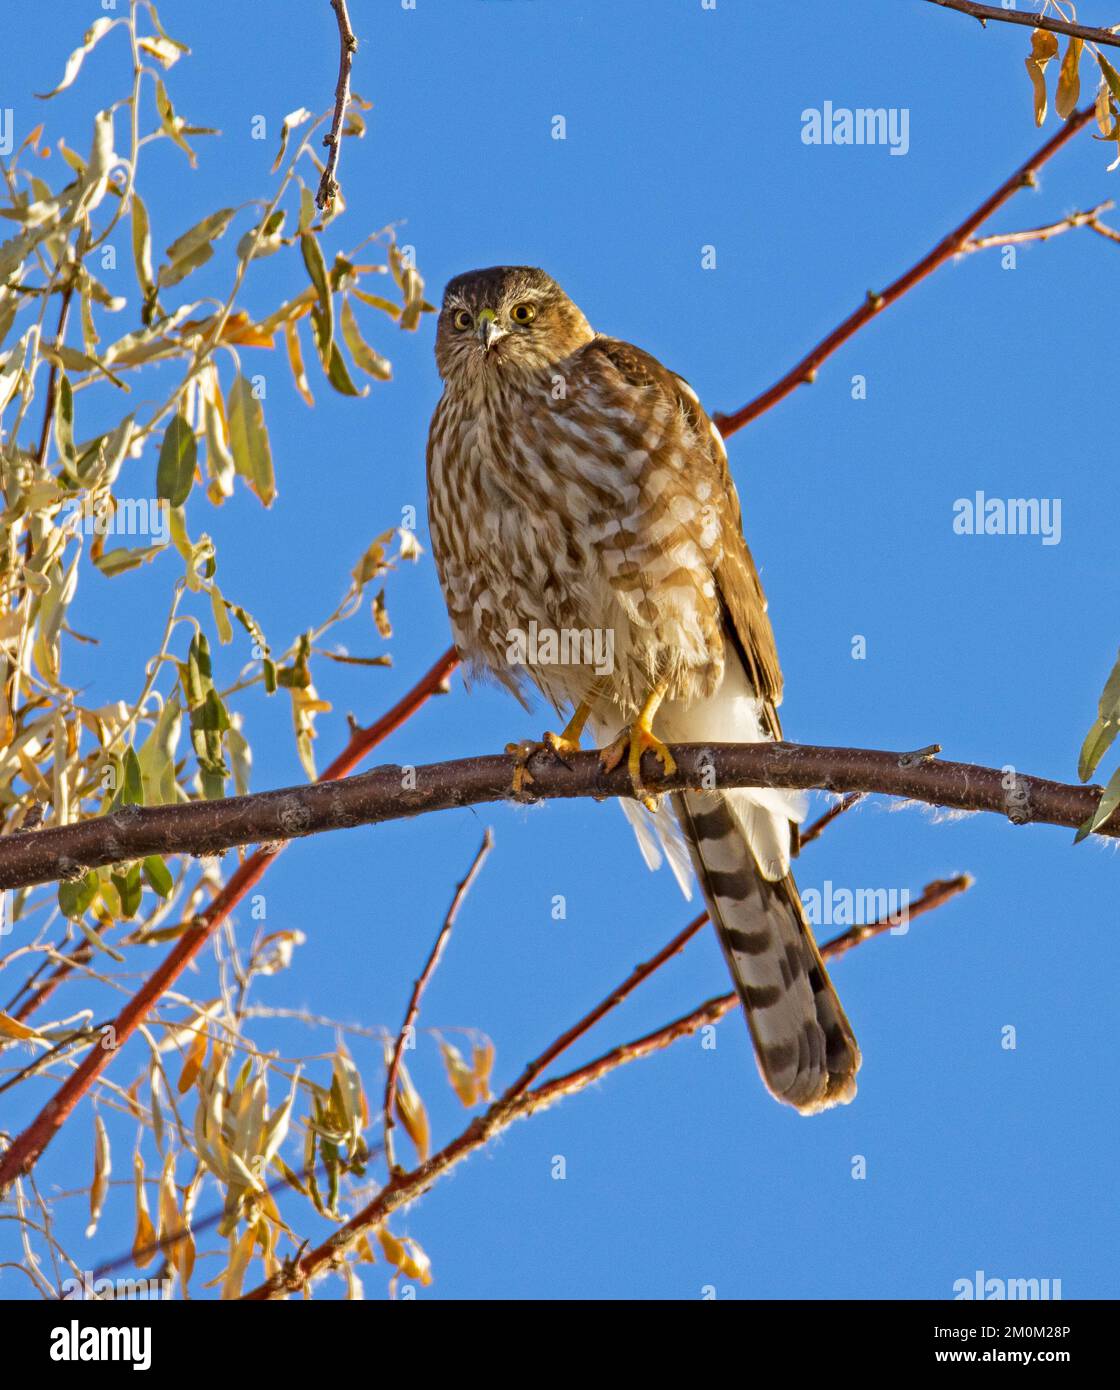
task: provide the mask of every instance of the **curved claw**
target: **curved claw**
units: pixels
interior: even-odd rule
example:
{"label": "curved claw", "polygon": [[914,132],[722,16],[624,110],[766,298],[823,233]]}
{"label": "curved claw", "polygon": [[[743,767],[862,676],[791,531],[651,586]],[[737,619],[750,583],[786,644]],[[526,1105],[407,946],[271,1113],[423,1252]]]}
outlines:
{"label": "curved claw", "polygon": [[635,792],[649,809],[654,809],[656,805],[654,798],[642,794],[645,790],[641,772],[641,757],[646,750],[652,751],[663,767],[663,775],[667,776],[676,771],[676,764],[668,747],[649,730],[642,721],[637,721],[618,736],[600,755],[601,764],[605,772],[612,771],[626,758],[632,785]]}

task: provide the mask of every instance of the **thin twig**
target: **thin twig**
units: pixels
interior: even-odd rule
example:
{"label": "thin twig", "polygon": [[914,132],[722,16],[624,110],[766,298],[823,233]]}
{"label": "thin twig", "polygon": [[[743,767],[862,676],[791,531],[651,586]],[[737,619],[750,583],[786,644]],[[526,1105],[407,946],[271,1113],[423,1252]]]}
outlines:
{"label": "thin twig", "polygon": [[[320,781],[336,780],[350,772],[368,752],[406,722],[433,694],[446,693],[450,676],[459,664],[455,649],[448,649],[419,682],[388,712],[368,727],[354,727],[346,747],[321,775]],[[212,930],[216,929],[258,881],[283,848],[282,844],[267,851],[259,850],[245,862],[213,901],[205,914]],[[41,1007],[74,968],[89,959],[92,949],[84,940],[34,991],[14,1015],[21,1023]]]}
{"label": "thin twig", "polygon": [[961,254],[972,253],[996,247],[1042,241],[1070,230],[1082,227],[1093,227],[1098,221],[1101,214],[1115,206],[1110,198],[1091,210],[1078,212],[1056,222],[1040,227],[1002,234],[995,234],[971,239],[961,247]]}
{"label": "thin twig", "polygon": [[820,817],[802,832],[798,836],[799,848],[803,848],[817,839],[830,824],[853,807],[864,798],[864,792],[855,792],[842,797]]}
{"label": "thin twig", "polygon": [[392,1113],[403,1055],[410,1031],[414,1026],[419,1013],[422,996],[437,967],[453,928],[458,914],[494,843],[491,829],[487,827],[479,848],[466,875],[457,886],[449,909],[421,974],[415,982],[401,1029],[396,1041],[387,1075],[383,1106],[383,1123],[385,1152],[390,1173],[397,1171],[392,1142],[392,1131],[395,1125]]}
{"label": "thin twig", "polygon": [[983,27],[989,20],[1041,29],[1108,46],[1120,47],[1120,35],[1107,28],[1096,28],[1038,13],[1027,13],[968,0],[928,0],[928,2],[978,19]]}
{"label": "thin twig", "polygon": [[[186,930],[168,956],[130,1000],[114,1022],[116,1048],[93,1047],[32,1124],[18,1136],[0,1158],[0,1191],[20,1172],[29,1170],[119,1049],[196,956],[231,911],[263,876],[283,845],[270,844],[255,853],[241,865],[207,909]],[[323,773],[321,780],[343,778],[369,749],[400,727],[432,695],[447,688],[447,680],[459,661],[453,648],[444,654],[422,679],[394,707],[367,729],[355,729],[346,748]]]}
{"label": "thin twig", "polygon": [[706,911],[699,915],[648,961],[636,967],[629,977],[529,1064],[521,1075],[502,1096],[501,1102],[509,1103],[529,1090],[533,1083],[555,1059],[633,992],[639,985],[682,949],[710,919]]}
{"label": "thin twig", "polygon": [[334,113],[330,130],[322,140],[329,151],[315,199],[317,208],[322,211],[331,206],[341,187],[335,177],[340,155],[342,130],[350,100],[350,82],[353,58],[359,44],[352,30],[345,0],[329,0],[337,18],[340,46],[339,72],[336,87]]}
{"label": "thin twig", "polygon": [[[1034,172],[1053,156],[1093,117],[1095,108],[1090,106],[1072,114],[1063,126],[968,217],[910,269],[880,293],[869,292],[863,304],[822,340],[798,363],[770,387],[738,410],[728,415],[716,414],[712,419],[723,436],[729,436],[764,413],[803,384],[812,383],[822,363],[834,353],[872,319],[959,252],[975,230],[1023,187],[1035,185]],[[999,11],[1005,16],[1013,12]]]}
{"label": "thin twig", "polygon": [[[335,1264],[361,1232],[384,1222],[395,1211],[412,1203],[445,1173],[518,1120],[530,1116],[569,1095],[582,1091],[622,1065],[660,1050],[731,1012],[740,1003],[735,993],[708,1000],[697,1009],[636,1040],[613,1049],[581,1067],[530,1090],[521,1090],[521,1078],[455,1139],[412,1172],[394,1174],[378,1195],[317,1247],[288,1262],[283,1271],[242,1296],[244,1301],[266,1301],[304,1290],[314,1277]],[[962,875],[958,887],[947,893],[945,884],[932,884],[909,909],[911,917],[933,909],[969,886],[971,880]],[[835,956],[850,948],[844,936],[821,947],[822,956]],[[898,924],[885,919],[864,929],[863,941]],[[555,1045],[541,1057],[558,1055]],[[699,928],[699,920],[684,930],[689,933]],[[664,949],[670,953],[679,936]]]}

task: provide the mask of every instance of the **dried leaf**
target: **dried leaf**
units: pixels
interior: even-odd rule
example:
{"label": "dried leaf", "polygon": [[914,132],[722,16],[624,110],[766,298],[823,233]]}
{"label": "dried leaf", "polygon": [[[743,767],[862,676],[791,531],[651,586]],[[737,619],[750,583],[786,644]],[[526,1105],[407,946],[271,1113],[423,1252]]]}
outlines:
{"label": "dried leaf", "polygon": [[96,19],[84,35],[82,45],[70,54],[65,67],[63,78],[57,86],[49,92],[35,94],[41,99],[49,99],[69,87],[77,77],[85,57],[113,26],[124,21],[103,16]]}
{"label": "dried leaf", "polygon": [[1032,32],[1032,44],[1031,55],[1024,61],[1034,89],[1034,105],[1036,125],[1042,126],[1047,112],[1047,94],[1044,74],[1047,63],[1058,54],[1059,48],[1057,37],[1047,30],[1035,29]]}
{"label": "dried leaf", "polygon": [[1084,44],[1081,38],[1071,37],[1061,66],[1057,91],[1055,99],[1055,108],[1060,118],[1067,119],[1075,110],[1080,97],[1080,85],[1079,66]]}
{"label": "dried leaf", "polygon": [[101,1114],[95,1115],[94,1158],[94,1172],[90,1192],[90,1221],[85,1231],[86,1238],[94,1236],[99,1221],[108,1189],[111,1172],[111,1155],[109,1138]]}

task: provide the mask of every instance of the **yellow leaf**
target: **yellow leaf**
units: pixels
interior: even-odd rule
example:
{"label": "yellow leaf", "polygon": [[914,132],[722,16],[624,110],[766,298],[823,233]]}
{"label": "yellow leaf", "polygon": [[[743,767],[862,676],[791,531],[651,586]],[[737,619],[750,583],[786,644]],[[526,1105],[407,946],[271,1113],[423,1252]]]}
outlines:
{"label": "yellow leaf", "polygon": [[176,1088],[180,1095],[186,1094],[192,1087],[204,1063],[209,1043],[209,1035],[206,1029],[200,1028],[196,1033],[186,1059]]}
{"label": "yellow leaf", "polygon": [[25,1040],[38,1037],[37,1031],[33,1029],[4,1013],[0,1013],[0,1035],[18,1040]]}
{"label": "yellow leaf", "polygon": [[1032,33],[1032,51],[1025,63],[1034,88],[1034,103],[1036,126],[1042,126],[1047,112],[1047,95],[1044,74],[1048,62],[1057,55],[1059,46],[1055,35],[1047,30],[1035,29]]}
{"label": "yellow leaf", "polygon": [[464,1107],[473,1107],[478,1099],[476,1079],[474,1071],[467,1064],[459,1050],[452,1044],[440,1040],[439,1045],[450,1083]]}
{"label": "yellow leaf", "polygon": [[430,1152],[430,1129],[425,1107],[403,1064],[399,1068],[395,1107],[397,1115],[415,1147],[421,1163],[426,1162]]}
{"label": "yellow leaf", "polygon": [[314,407],[314,399],[310,391],[302,356],[301,347],[296,319],[292,317],[284,320],[285,339],[292,373],[297,390],[308,407]]}
{"label": "yellow leaf", "polygon": [[1055,103],[1057,114],[1063,119],[1067,119],[1076,108],[1080,95],[1079,65],[1083,47],[1083,39],[1071,37],[1061,65]]}
{"label": "yellow leaf", "polygon": [[133,1260],[138,1266],[143,1267],[150,1263],[155,1256],[156,1233],[149,1213],[146,1194],[143,1161],[138,1151],[134,1156],[136,1227],[133,1246]]}

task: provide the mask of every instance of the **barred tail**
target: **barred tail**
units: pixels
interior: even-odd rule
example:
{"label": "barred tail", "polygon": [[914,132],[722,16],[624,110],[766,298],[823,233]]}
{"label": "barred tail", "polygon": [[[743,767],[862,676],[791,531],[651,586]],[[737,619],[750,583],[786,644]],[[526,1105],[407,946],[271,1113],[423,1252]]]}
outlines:
{"label": "barred tail", "polygon": [[763,1081],[776,1098],[807,1115],[852,1100],[856,1091],[856,1073],[862,1060],[853,1033],[812,937],[792,874],[768,880],[760,868],[730,797],[735,793],[691,792],[674,795],[673,802],[712,920],[742,1003]]}

